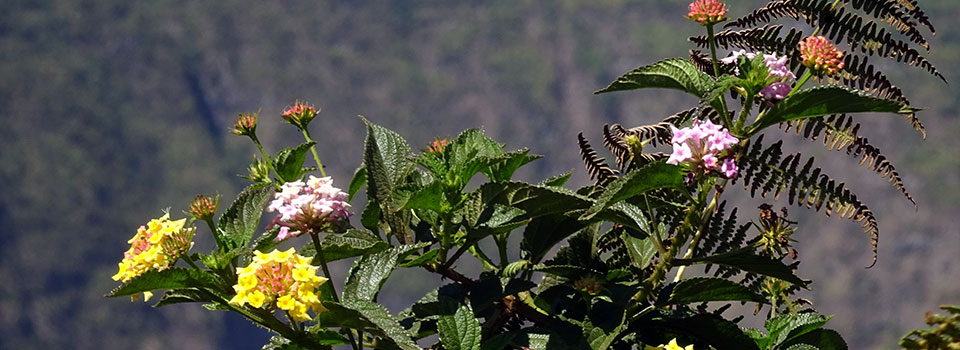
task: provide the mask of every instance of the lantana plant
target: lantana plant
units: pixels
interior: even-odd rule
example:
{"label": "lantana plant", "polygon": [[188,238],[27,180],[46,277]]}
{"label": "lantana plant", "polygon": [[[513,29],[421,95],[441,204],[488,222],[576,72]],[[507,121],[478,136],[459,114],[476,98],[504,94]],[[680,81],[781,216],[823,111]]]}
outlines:
{"label": "lantana plant", "polygon": [[[670,58],[628,72],[597,93],[653,88],[677,90],[697,97],[700,102],[655,124],[627,128],[618,124],[603,126],[604,143],[616,157],[616,166],[607,165],[581,133],[578,144],[593,185],[566,188],[571,172],[530,183],[512,179],[519,168],[539,158],[525,149],[509,151],[478,129],[469,129],[454,138],[437,138],[417,151],[400,135],[361,117],[367,131],[361,162],[343,191],[327,176],[309,129],[320,109],[299,101],[275,115],[240,114],[231,133],[251,139],[259,153],[249,168],[249,184],[216,218],[221,196],[198,195],[189,206],[189,219],[170,221],[168,213],[138,229],[113,278],[123,284],[107,295],[138,297],[165,290],[156,306],[198,302],[208,309],[233,311],[276,334],[263,349],[327,349],[338,346],[360,349],[580,349],[757,349],[848,349],[838,332],[823,328],[831,317],[814,312],[810,302],[793,295],[811,283],[796,275],[798,254],[792,243],[803,237],[803,226],[766,201],[783,197],[791,204],[859,222],[869,236],[875,262],[880,230],[873,212],[850,190],[797,153],[784,156],[782,142],[769,142],[780,129],[813,139],[821,137],[867,164],[913,202],[895,168],[861,135],[854,115],[873,113],[901,115],[919,132],[924,130],[904,93],[860,59],[865,55],[894,58],[943,77],[927,59],[903,47],[927,44],[918,29],[931,27],[916,3],[890,0],[869,2],[833,0],[779,1],[730,21],[726,5],[716,0],[696,0],[685,17],[705,27],[706,34],[689,40],[710,52],[691,51],[690,59]],[[400,312],[391,312],[376,301],[393,270],[422,269],[439,276],[435,288]],[[257,122],[284,121],[302,132],[304,143],[269,154],[258,139]],[[754,304],[765,329],[746,329],[738,323],[744,317],[724,315],[731,303]],[[197,220],[203,222],[217,244],[209,253],[190,252]],[[756,26],[782,16],[803,19],[815,32],[809,36],[794,28],[781,36],[781,26]],[[741,186],[756,203],[732,209],[723,196]],[[911,34],[904,41],[863,28],[896,23],[891,31]],[[331,275],[329,261],[354,259],[346,276]],[[913,345],[946,339],[929,331],[903,341]],[[457,269],[468,259],[483,270],[470,276]],[[368,202],[361,207],[350,202],[362,190]],[[691,276],[692,265],[706,265],[703,275]],[[850,48],[846,53],[835,45],[843,39]],[[304,165],[311,153],[316,167]],[[295,246],[280,251],[277,244]]]}

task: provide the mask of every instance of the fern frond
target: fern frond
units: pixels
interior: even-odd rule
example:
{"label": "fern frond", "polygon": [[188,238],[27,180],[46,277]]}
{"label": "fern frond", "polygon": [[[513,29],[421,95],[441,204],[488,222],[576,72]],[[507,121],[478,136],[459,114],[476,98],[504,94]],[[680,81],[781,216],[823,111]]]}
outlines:
{"label": "fern frond", "polygon": [[590,175],[591,179],[595,181],[598,186],[604,186],[617,178],[618,172],[605,164],[605,159],[598,156],[596,152],[590,145],[581,132],[578,135],[578,144],[580,149],[580,153],[584,161],[587,171]]}
{"label": "fern frond", "polygon": [[907,191],[902,180],[893,164],[881,153],[880,149],[869,143],[868,139],[858,135],[860,124],[854,122],[852,117],[845,114],[791,121],[780,125],[786,133],[795,128],[796,135],[815,141],[818,137],[823,136],[823,144],[830,150],[845,150],[846,154],[859,159],[859,166],[866,166],[876,173],[885,178],[916,207],[917,203]]}
{"label": "fern frond", "polygon": [[785,17],[791,17],[798,21],[800,17],[800,12],[793,6],[794,0],[775,0],[762,7],[755,10],[749,14],[731,21],[724,26],[725,28],[734,27],[740,27],[740,28],[756,26],[760,23],[767,23],[775,19]]}
{"label": "fern frond", "polygon": [[[715,34],[717,46],[724,49],[729,49],[735,47],[757,52],[776,53],[790,57],[790,68],[797,67],[800,61],[799,55],[795,53],[797,45],[804,37],[803,32],[796,29],[791,29],[782,38],[780,35],[783,25],[765,25],[761,27],[737,30],[727,29]],[[688,38],[699,47],[708,47],[707,35],[703,35]]]}
{"label": "fern frond", "polygon": [[[689,61],[699,70],[713,77],[717,77],[713,68],[713,61],[709,54],[704,53],[699,50],[689,50]],[[718,66],[721,74],[730,74],[734,71],[731,69],[725,69],[726,65],[721,64]]]}
{"label": "fern frond", "polygon": [[813,157],[809,158],[802,167],[798,169],[801,157],[800,153],[789,155],[781,159],[782,140],[768,147],[762,147],[762,136],[750,142],[755,144],[738,160],[745,188],[750,190],[750,195],[756,198],[758,190],[760,197],[764,198],[770,193],[775,200],[784,193],[788,193],[788,203],[806,207],[830,216],[834,214],[841,218],[848,218],[855,222],[860,223],[865,232],[870,236],[873,261],[870,266],[874,265],[877,259],[878,229],[877,221],[871,210],[864,204],[842,183],[838,183],[826,174],[819,168],[813,169]]}
{"label": "fern frond", "polygon": [[[844,60],[845,64],[843,69],[839,75],[840,79],[829,79],[828,82],[833,83],[840,83],[849,87],[865,91],[879,97],[898,101],[910,105],[910,101],[905,96],[900,88],[892,84],[883,73],[875,69],[873,65],[868,63],[868,58],[864,56],[854,55],[845,55]],[[925,138],[926,134],[924,127],[915,113],[904,114],[905,119]]]}
{"label": "fern frond", "polygon": [[[604,144],[616,158],[616,165],[624,172],[631,158],[631,152],[630,147],[621,139],[623,138],[611,134],[609,125],[605,124],[603,128],[603,138]],[[619,126],[619,123],[614,125]]]}

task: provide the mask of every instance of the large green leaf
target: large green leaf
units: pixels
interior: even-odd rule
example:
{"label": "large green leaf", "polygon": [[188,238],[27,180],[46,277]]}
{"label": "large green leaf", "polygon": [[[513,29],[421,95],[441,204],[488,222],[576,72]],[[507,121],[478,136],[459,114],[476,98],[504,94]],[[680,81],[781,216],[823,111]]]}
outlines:
{"label": "large green leaf", "polygon": [[836,114],[870,112],[885,112],[903,114],[915,113],[920,110],[904,103],[892,100],[875,97],[864,92],[850,89],[843,86],[827,85],[801,91],[777,103],[756,123],[751,126],[748,135],[752,135],[769,126],[788,121]]}
{"label": "large green leaf", "polygon": [[768,329],[770,333],[770,338],[775,339],[773,343],[777,345],[786,344],[792,340],[822,327],[828,322],[831,317],[812,313],[804,313],[797,315],[787,315],[779,316],[784,319],[771,323],[777,325],[772,329]]}
{"label": "large green leaf", "polygon": [[689,265],[699,263],[719,264],[736,268],[742,270],[776,278],[805,287],[808,282],[801,279],[795,275],[792,268],[784,264],[779,260],[753,254],[751,249],[740,249],[732,252],[705,257],[692,259],[677,259],[673,262],[677,265]]}
{"label": "large green leaf", "polygon": [[625,246],[632,265],[639,269],[645,269],[655,256],[656,256],[657,250],[650,237],[642,238],[635,237],[626,231],[620,236]]}
{"label": "large green leaf", "polygon": [[399,246],[373,254],[367,255],[356,261],[351,270],[344,287],[343,300],[374,300],[376,296],[383,284],[404,257],[416,250],[429,245],[430,244],[425,242],[416,244]]}
{"label": "large green leaf", "polygon": [[657,162],[631,172],[607,185],[604,191],[596,201],[579,219],[586,220],[591,219],[603,210],[620,201],[655,189],[671,187],[679,188],[683,186],[683,174],[679,167],[661,162]]}
{"label": "large green leaf", "polygon": [[487,169],[480,170],[493,182],[502,182],[510,180],[517,169],[526,164],[543,157],[539,155],[528,155],[529,149],[524,149],[514,152],[509,152],[498,158],[489,165]]}
{"label": "large green leaf", "polygon": [[[390,229],[390,233],[402,240],[406,239],[407,226],[406,220],[409,215],[398,214],[399,208],[394,207],[394,191],[412,171],[414,167],[409,158],[412,152],[407,142],[397,133],[370,122],[361,116],[367,127],[364,152],[364,165],[367,175],[367,200],[375,200],[381,209],[378,216],[382,216]],[[374,218],[368,217],[365,209],[363,220],[364,226],[369,228],[376,225],[369,225]]]}
{"label": "large green leaf", "polygon": [[324,327],[337,327],[350,328],[367,332],[405,350],[416,350],[420,349],[401,325],[383,306],[368,300],[345,300],[341,303],[327,302],[322,303],[328,310],[318,315],[318,324]]}
{"label": "large green leaf", "polygon": [[480,324],[469,305],[462,305],[452,314],[445,314],[440,316],[437,322],[437,326],[439,331],[439,338],[445,350],[480,350],[481,330]]}
{"label": "large green leaf", "polygon": [[607,87],[596,92],[596,94],[617,91],[647,88],[663,88],[681,90],[700,98],[706,94],[713,84],[713,79],[699,70],[695,66],[685,59],[677,58],[672,58],[660,61],[651,65],[640,67],[619,77]]}
{"label": "large green leaf", "polygon": [[129,280],[105,295],[111,297],[127,296],[139,293],[163,289],[202,288],[215,287],[217,284],[217,278],[211,271],[173,267],[161,271],[151,270]]}
{"label": "large green leaf", "polygon": [[657,302],[658,306],[716,301],[744,301],[763,302],[764,298],[751,291],[747,287],[735,282],[720,278],[710,277],[697,277],[684,280],[668,285],[661,291]]}
{"label": "large green leaf", "polygon": [[214,299],[208,294],[196,289],[178,289],[166,292],[162,298],[153,306],[156,307],[161,307],[163,306],[181,303],[200,302],[210,302]]}
{"label": "large green leaf", "polygon": [[529,260],[534,263],[539,263],[554,246],[581,229],[586,226],[581,222],[575,218],[559,214],[540,216],[532,220],[525,228],[523,234],[523,238],[520,244],[523,258]]}
{"label": "large green leaf", "polygon": [[274,158],[274,166],[278,176],[284,182],[292,182],[300,179],[309,169],[304,169],[303,166],[307,153],[315,143],[313,142],[308,142],[297,146],[281,150]]}
{"label": "large green leaf", "polygon": [[[330,234],[326,235],[321,243],[324,253],[324,258],[328,261],[332,261],[380,252],[388,249],[390,245],[368,230],[350,229],[342,234]],[[306,256],[309,254],[303,253],[301,254]]]}
{"label": "large green leaf", "polygon": [[403,205],[402,209],[425,209],[440,213],[443,209],[444,195],[443,183],[436,181],[418,189],[409,196]]}
{"label": "large green leaf", "polygon": [[365,166],[361,165],[361,166],[357,168],[352,178],[348,188],[348,201],[352,201],[352,200],[362,187],[366,185],[367,181],[367,172]]}
{"label": "large green leaf", "polygon": [[778,345],[778,349],[793,350],[798,350],[811,348],[821,350],[847,350],[848,346],[840,334],[833,329],[816,329],[795,338],[787,343]]}
{"label": "large green leaf", "polygon": [[218,223],[217,228],[228,250],[236,249],[247,245],[250,241],[256,231],[265,207],[274,193],[273,187],[256,188],[252,186],[242,191],[231,205],[221,216]]}

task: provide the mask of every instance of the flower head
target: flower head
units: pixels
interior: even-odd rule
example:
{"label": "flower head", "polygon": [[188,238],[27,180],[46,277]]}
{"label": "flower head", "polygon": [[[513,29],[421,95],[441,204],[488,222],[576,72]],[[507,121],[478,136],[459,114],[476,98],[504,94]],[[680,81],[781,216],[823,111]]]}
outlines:
{"label": "flower head", "polygon": [[782,56],[779,57],[775,54],[764,54],[763,56],[765,65],[768,68],[769,76],[783,82],[789,83],[796,79],[795,75],[787,66],[788,56]]}
{"label": "flower head", "polygon": [[766,99],[771,100],[780,100],[785,98],[790,92],[792,88],[789,85],[782,82],[774,82],[769,85],[760,91],[761,96]]}
{"label": "flower head", "polygon": [[[165,214],[160,218],[151,220],[146,226],[140,226],[133,238],[128,241],[132,246],[124,253],[124,257],[120,263],[118,273],[112,276],[113,280],[125,282],[150,270],[165,270],[174,264],[178,258],[184,255],[193,246],[192,239],[195,232],[195,227],[183,228],[186,220],[169,221],[169,214]],[[153,294],[145,291],[145,300],[149,299]],[[136,299],[140,295],[133,295],[132,300]]]}
{"label": "flower head", "polygon": [[268,254],[257,251],[250,265],[237,269],[238,281],[233,287],[237,294],[229,301],[230,304],[241,306],[245,304],[255,308],[267,307],[271,309],[277,308],[286,311],[294,321],[306,321],[311,319],[307,311],[312,310],[316,313],[325,310],[318,297],[318,287],[328,279],[317,276],[317,267],[310,264],[310,259],[300,255],[291,248],[286,251],[274,250]]}
{"label": "flower head", "polygon": [[725,20],[726,9],[724,4],[716,0],[697,0],[689,4],[689,12],[685,17],[701,24],[705,26],[715,24]]}
{"label": "flower head", "polygon": [[318,178],[311,175],[306,182],[300,181],[289,182],[282,185],[281,190],[274,195],[274,199],[267,207],[268,212],[279,212],[271,224],[281,226],[278,235],[275,240],[279,241],[305,233],[318,233],[330,224],[342,219],[346,219],[351,215],[349,211],[350,205],[346,201],[348,195],[332,185],[334,181],[329,177]]}
{"label": "flower head", "polygon": [[719,171],[729,178],[735,177],[737,173],[736,167],[728,151],[740,141],[731,135],[725,128],[708,120],[694,122],[692,127],[679,129],[671,126],[673,133],[672,143],[673,147],[673,152],[667,161],[668,164],[674,164],[687,163],[691,165],[698,171]]}
{"label": "flower head", "polygon": [[231,132],[236,135],[254,137],[257,124],[258,114],[248,114],[240,114],[236,120],[234,126],[234,130]]}
{"label": "flower head", "polygon": [[826,38],[822,36],[816,36],[814,37],[809,37],[799,42],[798,46],[801,56],[803,65],[811,68],[817,75],[827,75],[832,74],[844,67],[844,62],[842,59],[844,53],[840,50]]}
{"label": "flower head", "polygon": [[282,114],[282,118],[287,122],[297,127],[302,130],[306,129],[307,125],[312,121],[318,112],[318,110],[311,106],[305,104],[299,101],[296,101],[293,106],[285,110]]}
{"label": "flower head", "polygon": [[694,350],[693,345],[689,345],[685,347],[682,347],[678,345],[675,338],[665,345],[661,345],[657,347],[651,347],[649,346],[645,349],[650,350]]}
{"label": "flower head", "polygon": [[199,220],[211,220],[219,204],[220,196],[197,195],[191,203],[188,214]]}
{"label": "flower head", "polygon": [[443,151],[448,144],[448,140],[445,138],[437,138],[429,144],[429,147],[428,152],[433,153],[439,153],[443,152]]}

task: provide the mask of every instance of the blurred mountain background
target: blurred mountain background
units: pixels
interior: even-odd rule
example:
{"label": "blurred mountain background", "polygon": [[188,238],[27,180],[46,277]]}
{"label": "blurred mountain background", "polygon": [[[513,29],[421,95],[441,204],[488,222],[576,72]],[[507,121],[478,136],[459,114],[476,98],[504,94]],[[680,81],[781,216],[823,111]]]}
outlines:
{"label": "blurred mountain background", "polygon": [[[688,36],[699,35],[702,28],[682,18],[688,1],[641,0],[475,1],[400,0],[390,1],[258,1],[4,0],[0,5],[0,105],[3,109],[0,143],[0,349],[259,349],[268,334],[235,316],[203,310],[199,305],[175,305],[159,309],[102,295],[118,284],[110,279],[135,229],[168,208],[178,218],[196,194],[223,193],[226,206],[244,185],[241,176],[257,151],[247,140],[227,134],[237,113],[261,111],[258,131],[269,152],[299,142],[298,132],[280,120],[280,112],[298,98],[324,109],[310,127],[329,173],[344,188],[360,161],[364,131],[357,114],[397,131],[422,149],[434,136],[454,136],[465,128],[481,127],[511,149],[527,147],[544,156],[519,177],[531,182],[576,168],[572,186],[589,184],[575,142],[580,130],[598,147],[604,123],[651,124],[696,102],[679,92],[645,91],[597,96],[592,93],[626,71],[665,57],[687,57]],[[816,281],[807,296],[821,313],[837,315],[827,326],[839,330],[853,349],[894,349],[898,338],[910,329],[923,327],[922,315],[942,304],[960,304],[960,227],[953,222],[960,211],[960,126],[957,90],[918,69],[874,59],[919,107],[929,134],[925,141],[900,116],[863,116],[863,131],[897,167],[919,205],[918,211],[883,179],[844,155],[794,136],[773,131],[853,188],[880,219],[880,261],[871,270],[869,242],[857,224],[794,207],[790,216],[800,221],[801,276]],[[952,26],[960,15],[956,0],[921,0],[937,29],[929,57],[952,83],[960,82],[960,36]],[[392,281],[382,299],[395,313],[418,298],[435,276],[412,274],[414,278]],[[766,2],[753,0],[728,0],[729,16],[738,17]],[[213,243],[201,227],[196,251],[208,251]],[[744,199],[747,210],[761,202]]]}

